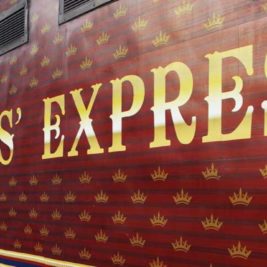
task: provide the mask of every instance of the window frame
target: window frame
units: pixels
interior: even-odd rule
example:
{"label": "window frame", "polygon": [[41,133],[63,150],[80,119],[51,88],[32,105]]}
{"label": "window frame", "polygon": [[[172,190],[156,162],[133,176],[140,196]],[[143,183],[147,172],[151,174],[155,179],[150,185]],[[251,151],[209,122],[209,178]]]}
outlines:
{"label": "window frame", "polygon": [[0,46],[0,55],[2,55],[11,51],[21,46],[29,41],[29,0],[22,0],[20,1],[7,10],[0,13],[0,22],[18,11],[23,8],[24,8],[24,35],[19,38],[16,40],[8,44],[3,46],[2,49]]}

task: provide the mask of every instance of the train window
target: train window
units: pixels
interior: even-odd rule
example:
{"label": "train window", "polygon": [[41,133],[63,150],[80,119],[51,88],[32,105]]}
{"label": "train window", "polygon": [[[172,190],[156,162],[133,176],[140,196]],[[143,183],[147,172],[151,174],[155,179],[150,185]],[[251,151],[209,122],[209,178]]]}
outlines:
{"label": "train window", "polygon": [[0,14],[0,55],[8,52],[13,49],[22,45],[23,44],[28,42],[28,0],[22,0],[15,4],[9,9],[1,13]]}
{"label": "train window", "polygon": [[74,0],[59,0],[59,24],[65,23],[66,22],[78,16],[96,8],[109,2],[113,1],[115,0],[78,0],[80,1]]}

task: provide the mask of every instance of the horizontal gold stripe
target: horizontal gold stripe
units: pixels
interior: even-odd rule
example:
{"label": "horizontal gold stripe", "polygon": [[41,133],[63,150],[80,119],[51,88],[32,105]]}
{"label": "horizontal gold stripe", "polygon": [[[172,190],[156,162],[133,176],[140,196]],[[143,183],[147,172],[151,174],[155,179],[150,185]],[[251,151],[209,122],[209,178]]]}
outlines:
{"label": "horizontal gold stripe", "polygon": [[[69,262],[57,260],[40,256],[33,255],[24,253],[9,251],[0,249],[0,256],[8,257],[10,258],[22,260],[32,262],[33,264],[35,263],[39,263],[44,264],[55,267],[93,267],[95,266],[80,264]],[[9,267],[11,266],[3,265],[3,267]],[[0,267],[2,267],[1,264]]]}
{"label": "horizontal gold stripe", "polygon": [[0,264],[0,267],[16,267],[14,266],[4,264]]}

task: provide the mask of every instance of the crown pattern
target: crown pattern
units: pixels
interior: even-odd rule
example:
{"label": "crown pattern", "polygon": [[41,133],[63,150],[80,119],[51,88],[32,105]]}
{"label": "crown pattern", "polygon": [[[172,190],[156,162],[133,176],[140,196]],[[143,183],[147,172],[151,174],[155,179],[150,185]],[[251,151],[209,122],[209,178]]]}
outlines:
{"label": "crown pattern", "polygon": [[158,258],[160,257],[157,257],[157,258],[153,260],[153,261],[149,263],[149,267],[167,267],[167,265],[163,264],[165,263]]}
{"label": "crown pattern", "polygon": [[18,240],[17,240],[13,243],[13,247],[16,249],[21,249],[22,247],[22,243]]}
{"label": "crown pattern", "polygon": [[71,44],[70,47],[68,47],[66,52],[65,53],[67,57],[73,56],[76,55],[78,48],[77,50],[77,46],[76,48],[75,46]]}
{"label": "crown pattern", "polygon": [[36,219],[38,217],[38,213],[34,208],[30,210],[29,213],[29,217],[32,219]]}
{"label": "crown pattern", "polygon": [[8,76],[7,75],[3,75],[1,78],[1,84],[6,83],[8,79]]}
{"label": "crown pattern", "polygon": [[54,70],[52,74],[53,81],[54,80],[61,78],[63,75],[63,71],[60,69],[58,68]]}
{"label": "crown pattern", "polygon": [[29,180],[29,184],[32,186],[38,185],[39,182],[36,176],[32,176]]}
{"label": "crown pattern", "polygon": [[79,178],[80,183],[83,184],[89,184],[91,182],[92,178],[87,172],[83,172]]}
{"label": "crown pattern", "polygon": [[259,224],[259,227],[261,231],[263,234],[267,234],[267,222],[265,219],[264,222],[261,224]]}
{"label": "crown pattern", "polygon": [[17,181],[13,176],[9,181],[9,186],[13,187],[17,185]]}
{"label": "crown pattern", "polygon": [[138,189],[138,191],[134,193],[131,197],[132,202],[135,204],[144,204],[147,198],[147,196]]}
{"label": "crown pattern", "polygon": [[144,246],[146,242],[146,240],[144,240],[142,236],[138,233],[137,233],[129,239],[132,246],[135,247],[144,247]]}
{"label": "crown pattern", "polygon": [[12,56],[10,59],[9,64],[12,65],[16,64],[18,59],[17,58],[16,56]]}
{"label": "crown pattern", "polygon": [[81,259],[88,260],[91,258],[91,255],[89,251],[85,248],[79,252],[79,255]]}
{"label": "crown pattern", "polygon": [[217,218],[215,219],[213,214],[211,214],[210,218],[207,218],[206,216],[205,220],[201,221],[202,225],[205,230],[210,230],[219,231],[221,227],[223,224],[223,222],[221,222],[220,223],[219,218]]}
{"label": "crown pattern", "polygon": [[253,198],[252,196],[248,196],[248,193],[243,193],[242,188],[240,188],[238,193],[234,193],[233,196],[229,196],[230,201],[234,206],[237,205],[243,205],[248,206]]}
{"label": "crown pattern", "polygon": [[152,44],[156,47],[161,47],[159,46],[167,45],[170,39],[170,35],[167,34],[162,32],[161,30],[160,33],[155,37],[156,38],[152,40]]}
{"label": "crown pattern", "polygon": [[35,43],[31,46],[30,52],[31,56],[33,56],[37,54],[39,50],[39,46]]}
{"label": "crown pattern", "polygon": [[64,197],[66,203],[72,203],[76,201],[76,195],[70,191],[70,192],[67,193]]}
{"label": "crown pattern", "polygon": [[16,94],[18,90],[16,86],[12,85],[8,92],[10,96],[11,95],[15,95]]}
{"label": "crown pattern", "polygon": [[223,25],[224,21],[224,17],[219,15],[215,13],[213,13],[211,17],[210,17],[206,23],[204,23],[204,28],[205,26],[206,30],[212,30],[217,28],[221,28]]}
{"label": "crown pattern", "polygon": [[112,215],[112,220],[114,224],[124,224],[127,218],[125,217],[123,213],[120,212],[122,211],[118,211],[116,214],[115,213],[113,217]]}
{"label": "crown pattern", "polygon": [[263,11],[267,12],[267,3],[263,4],[261,5],[263,6],[261,6],[263,10]]}
{"label": "crown pattern", "polygon": [[115,19],[119,19],[119,18],[127,15],[128,8],[126,6],[120,5],[119,6],[113,14],[113,15]]}
{"label": "crown pattern", "polygon": [[11,208],[8,213],[10,217],[16,217],[17,213],[15,209],[13,208]]}
{"label": "crown pattern", "polygon": [[156,171],[155,169],[153,173],[151,173],[151,176],[153,180],[153,181],[157,182],[155,181],[165,181],[167,179],[168,175],[168,173],[167,173],[163,170],[161,170],[160,165]]}
{"label": "crown pattern", "polygon": [[157,215],[154,215],[153,218],[150,218],[150,221],[153,226],[165,227],[166,223],[167,223],[168,219],[167,219],[163,216],[160,215],[160,212],[158,212]]}
{"label": "crown pattern", "polygon": [[45,192],[41,194],[40,197],[40,201],[43,202],[48,202],[50,198],[47,193],[45,193]]}
{"label": "crown pattern", "polygon": [[86,56],[82,62],[81,62],[80,66],[81,70],[85,70],[90,69],[93,63],[93,61],[87,57]]}
{"label": "crown pattern", "polygon": [[112,178],[115,183],[124,183],[126,181],[127,177],[128,176],[124,173],[119,169],[119,170],[112,175]]}
{"label": "crown pattern", "polygon": [[5,193],[1,193],[0,196],[0,202],[6,202],[7,201],[7,197]]}
{"label": "crown pattern", "polygon": [[19,197],[19,201],[22,202],[26,202],[28,198],[26,194],[24,192],[20,194]]}
{"label": "crown pattern", "polygon": [[267,165],[265,165],[265,168],[261,169],[259,169],[259,170],[261,174],[264,179],[267,179]]}
{"label": "crown pattern", "polygon": [[38,18],[39,20],[39,15],[35,13],[31,16],[31,22],[33,23],[37,22]]}
{"label": "crown pattern", "polygon": [[41,67],[45,67],[49,65],[50,63],[50,59],[46,56],[44,56],[41,61],[40,63]]}
{"label": "crown pattern", "polygon": [[99,36],[96,41],[99,46],[105,44],[109,42],[110,36],[107,32],[102,32]]}
{"label": "crown pattern", "polygon": [[86,20],[83,24],[80,29],[82,33],[83,32],[86,32],[92,29],[93,27],[93,23],[90,21]]}
{"label": "crown pattern", "polygon": [[54,185],[58,185],[62,183],[62,178],[57,174],[54,176],[53,177],[51,180],[52,184]]}
{"label": "crown pattern", "polygon": [[64,37],[59,33],[57,33],[57,34],[53,40],[53,43],[56,45],[58,45],[62,43],[64,39]]}
{"label": "crown pattern", "polygon": [[220,178],[220,176],[218,174],[218,168],[217,170],[212,162],[211,167],[212,168],[208,168],[208,166],[205,171],[202,171],[203,177],[207,180],[216,179],[214,180],[219,180]]}
{"label": "crown pattern", "polygon": [[179,17],[183,15],[190,14],[192,12],[194,4],[191,3],[191,2],[184,0],[181,4],[174,9],[175,14]]}
{"label": "crown pattern", "polygon": [[91,215],[85,210],[83,211],[79,214],[79,218],[81,222],[89,222],[91,219]]}
{"label": "crown pattern", "polygon": [[112,261],[114,265],[118,265],[123,266],[125,264],[126,260],[118,251],[116,255],[115,253],[111,258]]}
{"label": "crown pattern", "polygon": [[52,219],[56,221],[57,221],[61,220],[62,216],[60,212],[61,211],[58,211],[57,209],[53,211],[51,215]]}
{"label": "crown pattern", "polygon": [[41,236],[45,237],[49,235],[49,231],[47,227],[45,225],[43,226],[42,227],[39,231]]}
{"label": "crown pattern", "polygon": [[250,255],[252,251],[248,250],[247,250],[246,246],[242,247],[241,242],[237,242],[239,243],[235,246],[234,244],[232,248],[228,248],[228,250],[232,258],[241,258],[246,260]]}
{"label": "crown pattern", "polygon": [[4,232],[8,230],[8,227],[6,223],[5,222],[1,222],[0,227],[0,231],[3,231]]}
{"label": "crown pattern", "polygon": [[173,199],[176,205],[180,205],[178,204],[185,205],[189,205],[192,199],[192,196],[189,195],[187,191],[186,194],[182,188],[179,194],[177,191],[177,193],[174,197],[173,195]]}
{"label": "crown pattern", "polygon": [[20,77],[21,76],[25,76],[28,72],[28,68],[24,65],[23,65],[19,72]]}
{"label": "crown pattern", "polygon": [[51,250],[52,254],[56,256],[60,256],[62,254],[62,250],[57,244],[51,248]]}
{"label": "crown pattern", "polygon": [[148,24],[148,20],[146,20],[142,18],[139,16],[137,20],[133,23],[131,27],[134,32],[140,31],[145,29],[146,28]]}
{"label": "crown pattern", "polygon": [[39,242],[35,244],[34,249],[37,253],[42,253],[43,251],[43,247]]}
{"label": "crown pattern", "polygon": [[180,236],[179,240],[175,240],[175,242],[171,244],[173,248],[175,251],[179,251],[187,253],[190,250],[191,246],[192,245],[188,244],[188,241],[184,241],[182,236],[181,238]]}
{"label": "crown pattern", "polygon": [[100,193],[99,192],[96,196],[95,194],[95,201],[98,203],[107,203],[109,199],[109,196],[101,190]]}
{"label": "crown pattern", "polygon": [[44,34],[49,32],[51,28],[51,26],[50,25],[46,23],[41,29],[41,33]]}
{"label": "crown pattern", "polygon": [[32,227],[31,229],[30,225],[27,225],[24,229],[24,233],[28,235],[32,234]]}
{"label": "crown pattern", "polygon": [[109,238],[103,230],[101,229],[95,236],[96,241],[99,242],[105,243],[107,242]]}
{"label": "crown pattern", "polygon": [[126,57],[128,53],[128,48],[125,46],[120,45],[118,49],[117,48],[113,54],[113,56],[116,60]]}
{"label": "crown pattern", "polygon": [[37,87],[39,82],[38,79],[37,80],[34,76],[30,81],[29,86],[31,87],[29,88],[33,88]]}
{"label": "crown pattern", "polygon": [[66,239],[75,239],[76,238],[76,234],[73,229],[69,228],[65,231],[65,233],[64,234]]}

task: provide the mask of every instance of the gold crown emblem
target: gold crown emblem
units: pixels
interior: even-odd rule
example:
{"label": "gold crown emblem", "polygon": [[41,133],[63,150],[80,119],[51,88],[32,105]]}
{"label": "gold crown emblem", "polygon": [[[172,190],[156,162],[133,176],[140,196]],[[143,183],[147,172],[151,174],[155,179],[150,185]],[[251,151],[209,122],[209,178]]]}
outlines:
{"label": "gold crown emblem", "polygon": [[53,185],[57,185],[61,184],[62,180],[62,178],[57,174],[54,176],[53,177],[51,180],[51,181]]}
{"label": "gold crown emblem", "polygon": [[16,249],[21,249],[22,247],[22,243],[18,240],[17,240],[13,243],[13,247]]}
{"label": "gold crown emblem", "polygon": [[5,193],[1,193],[0,196],[0,202],[6,202],[7,201],[7,197]]}
{"label": "gold crown emblem", "polygon": [[185,240],[184,242],[183,237],[180,237],[179,241],[177,240],[173,243],[171,243],[173,248],[175,251],[179,251],[187,253],[190,250],[191,246],[191,245],[187,243],[189,242]]}
{"label": "gold crown emblem", "polygon": [[100,193],[99,192],[96,196],[95,194],[95,201],[98,203],[107,203],[109,199],[109,196],[101,190]]}
{"label": "gold crown emblem", "polygon": [[168,173],[167,173],[159,167],[158,168],[156,171],[155,169],[153,173],[151,173],[151,176],[154,181],[165,181],[167,179]]}
{"label": "gold crown emblem", "polygon": [[266,3],[261,6],[264,11],[267,12],[267,3]]}
{"label": "gold crown emblem", "polygon": [[248,193],[247,192],[245,193],[242,192],[242,188],[240,188],[238,193],[234,193],[233,196],[229,196],[230,202],[234,205],[243,205],[248,206],[253,198],[252,196],[248,196]]}
{"label": "gold crown emblem", "polygon": [[167,265],[163,264],[165,263],[158,258],[160,257],[157,257],[157,258],[153,260],[153,261],[149,263],[149,267],[167,267]]}
{"label": "gold crown emblem", "polygon": [[62,250],[57,244],[51,248],[51,251],[53,255],[60,256],[62,254]]}
{"label": "gold crown emblem", "polygon": [[41,29],[41,33],[44,34],[50,31],[51,27],[50,25],[46,23]]}
{"label": "gold crown emblem", "polygon": [[205,26],[206,30],[212,30],[217,28],[221,28],[223,25],[224,21],[224,17],[217,14],[213,13],[211,17],[210,17],[206,23],[204,23],[204,28]]}
{"label": "gold crown emblem", "polygon": [[32,186],[38,185],[38,181],[39,182],[36,176],[32,176],[29,180],[29,184]]}
{"label": "gold crown emblem", "polygon": [[57,33],[57,34],[53,40],[53,43],[56,45],[61,44],[63,42],[64,38],[60,33]]}
{"label": "gold crown emblem", "polygon": [[17,89],[18,90],[16,86],[12,85],[8,92],[10,94],[8,95],[13,95],[17,93]]}
{"label": "gold crown emblem", "polygon": [[34,208],[30,210],[29,215],[30,218],[35,219],[38,217],[38,213]]}
{"label": "gold crown emblem", "polygon": [[247,250],[246,246],[242,247],[241,243],[239,241],[238,244],[235,246],[234,244],[232,248],[228,248],[228,250],[232,258],[241,258],[246,260],[249,256],[250,256],[251,252],[250,250]]}
{"label": "gold crown emblem", "polygon": [[170,37],[170,36],[165,33],[164,34],[161,30],[160,32],[155,38],[154,40],[153,38],[152,44],[156,47],[158,47],[168,44]]}
{"label": "gold crown emblem", "polygon": [[46,226],[42,226],[42,227],[39,232],[40,232],[40,235],[45,237],[49,235],[49,231]]}
{"label": "gold crown emblem", "polygon": [[115,183],[124,183],[126,181],[127,177],[128,176],[124,173],[119,169],[119,170],[112,175],[112,178]]}
{"label": "gold crown emblem", "polygon": [[91,67],[93,63],[93,61],[87,57],[85,57],[85,59],[81,62],[80,66],[81,70],[86,70],[90,68],[91,68]]}
{"label": "gold crown emblem", "polygon": [[186,192],[186,194],[182,188],[179,194],[177,191],[177,193],[174,197],[173,195],[173,199],[176,205],[182,204],[187,205],[189,205],[192,199],[192,196],[188,196],[190,195]]}
{"label": "gold crown emblem", "polygon": [[91,219],[91,215],[85,210],[83,211],[79,214],[79,218],[81,222],[89,222]]}
{"label": "gold crown emblem", "polygon": [[7,231],[8,229],[8,227],[6,223],[4,222],[3,221],[0,225],[0,231]]}
{"label": "gold crown emblem", "polygon": [[17,57],[16,56],[12,56],[10,59],[9,64],[12,65],[16,64],[17,62]]}
{"label": "gold crown emblem", "polygon": [[149,21],[141,18],[142,17],[137,17],[139,18],[133,23],[131,27],[134,32],[140,31],[145,29],[147,26],[148,22]]}
{"label": "gold crown emblem", "polygon": [[89,184],[91,182],[92,178],[87,172],[83,172],[79,178],[80,183],[83,184]]}
{"label": "gold crown emblem", "polygon": [[157,215],[154,215],[153,218],[150,218],[150,221],[153,226],[155,226],[164,227],[166,224],[168,220],[163,216],[160,215],[160,212],[158,212]]}
{"label": "gold crown emblem", "polygon": [[121,58],[123,58],[127,56],[128,52],[128,48],[126,46],[122,46],[120,45],[118,49],[115,49],[117,50],[113,53],[113,57],[117,60]]}
{"label": "gold crown emblem", "polygon": [[36,55],[39,50],[39,48],[37,44],[33,44],[31,47],[30,53],[32,56]]}
{"label": "gold crown emblem", "polygon": [[30,225],[27,225],[24,229],[24,233],[28,235],[32,234],[32,227],[31,229]]}
{"label": "gold crown emblem", "polygon": [[110,39],[110,35],[106,32],[102,32],[99,36],[96,41],[99,46],[104,44],[108,43],[109,39]]}
{"label": "gold crown emblem", "polygon": [[219,218],[217,218],[215,219],[213,214],[211,214],[210,218],[207,218],[206,216],[205,220],[201,221],[202,225],[203,226],[205,230],[212,230],[219,231],[220,229],[223,224],[223,222],[221,222],[220,223]]}
{"label": "gold crown emblem", "polygon": [[263,234],[267,234],[267,223],[265,219],[264,222],[261,224],[259,224],[259,227]]}
{"label": "gold crown emblem", "polygon": [[76,198],[76,195],[74,193],[70,192],[68,192],[64,197],[66,203],[71,203],[75,202]]}
{"label": "gold crown emblem", "polygon": [[37,253],[42,253],[43,251],[43,247],[39,242],[35,244],[34,249]]}
{"label": "gold crown emblem", "polygon": [[267,166],[266,164],[264,169],[259,169],[259,170],[261,174],[264,179],[267,179]]}
{"label": "gold crown emblem", "polygon": [[76,234],[73,229],[70,228],[66,230],[64,234],[66,239],[75,239],[76,235]]}
{"label": "gold crown emblem", "polygon": [[146,240],[144,240],[142,236],[139,235],[139,233],[137,233],[133,236],[131,236],[133,237],[129,239],[132,246],[135,247],[144,247]]}
{"label": "gold crown emblem", "polygon": [[30,81],[29,85],[31,89],[32,88],[37,87],[39,82],[38,79],[37,80],[34,76]]}
{"label": "gold crown emblem", "polygon": [[19,197],[19,201],[22,202],[26,202],[28,198],[27,197],[27,196],[24,192],[20,194]]}
{"label": "gold crown emblem", "polygon": [[43,202],[48,202],[50,198],[47,193],[45,193],[45,192],[41,194],[40,197],[40,201]]}
{"label": "gold crown emblem", "polygon": [[125,264],[126,260],[118,251],[116,255],[115,253],[111,258],[112,261],[114,265],[118,265],[123,266]]}
{"label": "gold crown emblem", "polygon": [[188,1],[184,0],[181,5],[177,6],[174,10],[175,13],[178,17],[186,14],[190,14],[192,12],[194,4],[193,4]]}
{"label": "gold crown emblem", "polygon": [[12,187],[17,185],[17,181],[13,176],[9,181],[9,186],[11,186]]}
{"label": "gold crown emblem", "polygon": [[66,52],[65,53],[67,57],[73,56],[76,55],[78,49],[76,48],[78,47],[76,47],[71,44],[70,47],[68,47]]}
{"label": "gold crown emblem", "polygon": [[115,216],[112,216],[113,223],[116,224],[124,224],[127,218],[125,217],[123,213],[120,212],[122,211],[118,211],[118,212],[113,215]]}
{"label": "gold crown emblem", "polygon": [[113,15],[115,19],[119,19],[121,17],[126,16],[128,9],[126,6],[120,5],[119,6],[113,14]]}
{"label": "gold crown emblem", "polygon": [[138,191],[131,196],[131,199],[134,204],[144,204],[147,198],[147,196],[138,189]]}
{"label": "gold crown emblem", "polygon": [[7,75],[3,75],[1,79],[1,82],[2,84],[7,82],[8,78],[8,76]]}
{"label": "gold crown emblem", "polygon": [[219,180],[220,178],[220,176],[218,176],[218,168],[217,170],[212,162],[211,167],[212,168],[208,168],[207,166],[206,171],[202,171],[202,173],[205,179],[207,180],[216,179],[214,180]]}
{"label": "gold crown emblem", "polygon": [[83,32],[86,32],[92,29],[93,25],[94,24],[90,21],[86,20],[83,24],[80,29],[82,33]]}
{"label": "gold crown emblem", "polygon": [[31,18],[31,22],[34,23],[39,19],[39,15],[35,13],[34,13],[32,17]]}
{"label": "gold crown emblem", "polygon": [[28,68],[24,65],[23,65],[19,73],[21,77],[22,76],[23,76],[27,74],[28,72]]}
{"label": "gold crown emblem", "polygon": [[107,242],[109,237],[104,233],[106,232],[103,232],[102,228],[95,236],[96,241],[99,242],[105,243]]}
{"label": "gold crown emblem", "polygon": [[50,63],[50,59],[46,56],[44,56],[41,61],[40,65],[42,66],[40,67],[45,67],[49,65]]}
{"label": "gold crown emblem", "polygon": [[91,255],[89,251],[84,248],[84,249],[79,252],[79,255],[81,259],[88,260],[91,258]]}
{"label": "gold crown emblem", "polygon": [[16,217],[17,213],[15,209],[13,208],[11,208],[8,213],[10,217]]}
{"label": "gold crown emblem", "polygon": [[61,78],[63,75],[63,71],[62,70],[57,68],[57,69],[54,70],[52,74],[53,81],[54,80]]}
{"label": "gold crown emblem", "polygon": [[53,211],[51,215],[52,219],[57,221],[60,220],[61,220],[62,216],[60,212],[61,211],[58,211],[57,209]]}

